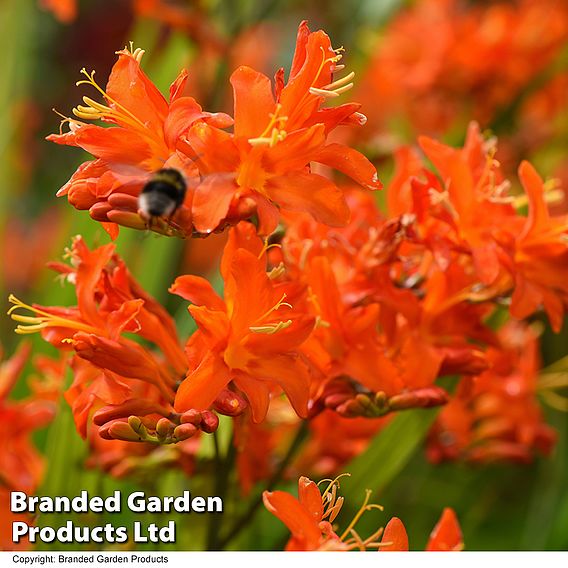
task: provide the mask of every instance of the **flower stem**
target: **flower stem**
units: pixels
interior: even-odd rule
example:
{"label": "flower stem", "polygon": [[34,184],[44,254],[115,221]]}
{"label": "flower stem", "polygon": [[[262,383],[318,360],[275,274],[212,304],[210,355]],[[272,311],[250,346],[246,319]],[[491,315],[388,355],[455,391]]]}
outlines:
{"label": "flower stem", "polygon": [[233,526],[224,537],[218,540],[219,550],[224,550],[227,545],[245,528],[255,515],[257,511],[262,504],[262,493],[266,490],[272,490],[275,485],[281,480],[284,472],[300,448],[308,433],[308,422],[303,420],[288,449],[286,454],[264,488],[249,505],[249,507],[241,517],[237,519]]}
{"label": "flower stem", "polygon": [[[222,459],[218,436],[217,432],[213,432],[213,437],[215,452],[215,465],[216,469],[215,486],[215,495],[220,497],[224,503],[227,494],[229,477],[232,470],[236,454],[235,445],[230,441],[225,459]],[[220,526],[222,518],[221,514],[211,514],[207,535],[207,550],[220,550],[219,543]]]}

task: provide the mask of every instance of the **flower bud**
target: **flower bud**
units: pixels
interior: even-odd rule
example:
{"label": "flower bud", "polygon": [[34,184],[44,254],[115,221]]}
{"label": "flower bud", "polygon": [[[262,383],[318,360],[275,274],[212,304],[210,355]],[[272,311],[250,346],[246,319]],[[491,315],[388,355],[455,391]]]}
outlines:
{"label": "flower bud", "polygon": [[118,440],[138,442],[143,441],[143,438],[140,434],[133,430],[129,423],[122,421],[115,421],[108,426],[108,435],[111,437],[108,439],[114,439]]}
{"label": "flower bud", "polygon": [[204,411],[201,413],[202,417],[201,424],[201,428],[204,432],[208,433],[212,433],[216,431],[218,427],[219,423],[219,419],[217,415],[210,411]]}
{"label": "flower bud", "polygon": [[335,411],[340,415],[347,418],[351,418],[361,416],[364,414],[364,410],[361,406],[356,399],[351,398],[336,408]]}
{"label": "flower bud", "polygon": [[448,394],[442,388],[433,386],[407,392],[394,396],[389,399],[389,405],[392,411],[413,408],[424,408],[442,405],[448,403]]}
{"label": "flower bud", "polygon": [[324,402],[325,407],[328,408],[333,409],[344,403],[352,398],[352,393],[342,392],[344,393],[335,393],[325,397]]}
{"label": "flower bud", "polygon": [[131,415],[145,416],[151,414],[159,414],[163,415],[169,412],[168,408],[152,402],[142,399],[130,399],[118,405],[108,405],[98,410],[93,416],[93,422],[97,425],[102,425],[109,421],[115,420],[121,418],[125,418]]}
{"label": "flower bud", "polygon": [[198,431],[197,427],[190,423],[184,423],[174,428],[173,434],[173,438],[178,441],[182,441],[190,438],[195,435]]}
{"label": "flower bud", "polygon": [[110,434],[109,430],[112,423],[107,423],[105,424],[99,428],[98,433],[100,437],[106,440],[111,440],[113,439],[111,435]]}
{"label": "flower bud", "polygon": [[180,424],[190,423],[198,427],[201,421],[201,412],[195,409],[190,409],[182,414],[180,418]]}
{"label": "flower bud", "polygon": [[144,439],[147,435],[147,429],[142,422],[142,420],[137,416],[130,416],[128,419],[128,424],[133,431],[138,434],[140,438]]}
{"label": "flower bud", "polygon": [[156,428],[156,432],[159,438],[166,439],[164,438],[171,437],[176,427],[175,424],[166,418],[161,418],[157,423]]}
{"label": "flower bud", "polygon": [[239,416],[248,406],[248,402],[240,395],[228,389],[224,389],[217,397],[214,402],[213,407],[218,413],[229,416]]}

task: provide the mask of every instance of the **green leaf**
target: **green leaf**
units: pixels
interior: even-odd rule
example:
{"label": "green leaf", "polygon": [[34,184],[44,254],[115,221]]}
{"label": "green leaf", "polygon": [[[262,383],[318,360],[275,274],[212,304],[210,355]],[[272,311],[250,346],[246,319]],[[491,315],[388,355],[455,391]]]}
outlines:
{"label": "green leaf", "polygon": [[364,489],[370,488],[374,491],[382,491],[403,469],[421,444],[434,420],[439,409],[419,409],[401,412],[394,417],[384,430],[377,435],[365,451],[346,465],[344,470],[352,475],[345,485],[346,491],[341,491],[346,497],[346,507],[351,500],[352,506],[359,501]]}

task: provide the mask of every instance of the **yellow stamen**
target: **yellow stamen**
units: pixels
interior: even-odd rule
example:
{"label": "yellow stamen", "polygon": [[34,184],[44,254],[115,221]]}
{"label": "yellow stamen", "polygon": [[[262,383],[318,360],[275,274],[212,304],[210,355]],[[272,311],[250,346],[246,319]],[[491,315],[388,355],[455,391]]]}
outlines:
{"label": "yellow stamen", "polygon": [[272,269],[271,271],[267,273],[268,277],[272,280],[274,280],[278,278],[283,275],[286,271],[286,269],[282,261],[280,264]]}
{"label": "yellow stamen", "polygon": [[[130,111],[114,99],[103,89],[102,89],[94,79],[95,72],[94,70],[89,74],[84,67],[81,71],[81,73],[88,78],[76,82],[77,87],[83,84],[92,86],[104,96],[109,101],[116,106],[115,110],[100,103],[96,103],[95,110],[107,116],[113,116],[136,127],[140,127],[146,130],[146,125]],[[86,107],[78,107],[73,110],[74,114],[76,110],[81,114],[81,109]],[[87,101],[92,100],[85,96],[83,99],[90,107],[91,105]]]}
{"label": "yellow stamen", "polygon": [[[365,512],[374,509],[384,510],[381,506],[374,504],[369,504],[371,490],[366,490],[366,496],[363,504],[339,539],[346,545],[348,550],[352,550],[356,548],[363,550],[370,548],[378,548],[385,545],[378,542],[378,539],[383,535],[384,527],[380,528],[364,540],[356,531],[355,526]],[[328,482],[328,485],[322,495],[322,501],[324,509],[322,520],[328,518],[329,522],[333,522],[342,508],[345,498],[337,496],[337,490],[339,487],[339,478],[351,475],[348,473],[344,473],[333,479],[323,479],[318,484],[318,488],[321,483]]]}
{"label": "yellow stamen", "polygon": [[340,540],[344,540],[350,533],[362,516],[366,512],[373,509],[378,509],[382,511],[383,507],[379,505],[375,504],[369,504],[369,500],[372,493],[371,489],[366,489],[366,495],[363,504],[341,536],[340,535]]}
{"label": "yellow stamen", "polygon": [[281,248],[281,244],[277,243],[268,244],[268,238],[264,238],[263,246],[257,257],[259,260],[262,256],[262,255],[272,248]]}
{"label": "yellow stamen", "polygon": [[[46,312],[40,309],[24,303],[12,294],[9,297],[9,303],[15,304],[6,312],[15,321],[27,324],[25,325],[18,325],[14,332],[21,335],[35,333],[40,331],[48,327],[61,327],[89,333],[96,333],[100,330],[86,324]],[[18,309],[23,309],[39,315],[35,316],[28,316],[13,312]]]}
{"label": "yellow stamen", "polygon": [[281,321],[277,323],[273,324],[268,324],[261,326],[250,326],[249,330],[254,333],[272,335],[284,329],[288,328],[292,324],[292,320],[285,321]]}
{"label": "yellow stamen", "polygon": [[281,306],[285,306],[290,308],[294,307],[290,304],[284,301],[287,296],[285,292],[283,294],[279,301],[271,308],[256,320],[256,321],[260,321],[264,319],[269,316],[272,312],[278,310]]}
{"label": "yellow stamen", "polygon": [[[138,48],[134,49],[133,45],[133,41],[129,41],[129,47],[125,46],[125,48],[123,49],[130,51],[131,54],[134,59],[139,63],[140,63],[142,58],[145,53],[144,49]],[[118,55],[122,52],[114,52]]]}
{"label": "yellow stamen", "polygon": [[[282,321],[271,323],[267,323],[254,326],[249,326],[249,330],[254,333],[268,334],[271,335],[289,327],[292,323],[292,319],[286,321]],[[286,297],[286,293],[284,293],[278,302],[271,308],[256,320],[256,322],[260,323],[268,317],[273,312],[284,306],[291,308],[294,307],[292,305],[284,301]]]}
{"label": "yellow stamen", "polygon": [[369,548],[379,548],[382,546],[392,545],[392,542],[386,543],[381,543],[376,540],[381,537],[384,531],[384,527],[381,527],[371,535],[364,540],[363,541],[357,532],[353,529],[351,529],[352,539],[348,539],[345,543],[348,547],[348,549],[358,548],[361,550],[365,550]]}
{"label": "yellow stamen", "polygon": [[322,495],[322,500],[324,500],[324,505],[327,498],[328,493],[333,492],[333,488],[336,487],[338,488],[340,486],[339,481],[342,477],[349,477],[352,475],[349,473],[343,473],[332,479],[323,479],[318,482],[318,486],[323,483],[328,482],[328,486]]}
{"label": "yellow stamen", "polygon": [[273,127],[277,125],[279,126],[283,124],[287,121],[287,117],[280,117],[279,115],[282,109],[282,105],[279,103],[277,103],[274,113],[270,113],[269,116],[270,120],[264,131],[261,133],[260,137],[264,137],[268,135],[268,133],[272,131]]}
{"label": "yellow stamen", "polygon": [[310,93],[317,96],[322,96],[328,98],[334,98],[339,96],[339,94],[333,91],[327,91],[327,90],[314,87],[310,87],[309,90]]}
{"label": "yellow stamen", "polygon": [[269,113],[269,121],[263,132],[257,137],[251,138],[247,141],[253,146],[266,145],[273,147],[279,142],[284,140],[287,134],[283,127],[288,119],[286,116],[279,116],[283,106],[277,102],[274,113]]}
{"label": "yellow stamen", "polygon": [[326,329],[331,327],[331,325],[329,321],[323,319],[320,315],[317,315],[315,319],[314,329],[322,328]]}
{"label": "yellow stamen", "polygon": [[333,51],[337,54],[334,57],[326,58],[326,54],[324,49],[320,46],[321,51],[323,56],[322,61],[314,79],[314,82],[318,80],[326,64],[330,63],[332,64],[336,64],[342,59],[342,55],[338,52],[344,51],[343,47]]}
{"label": "yellow stamen", "polygon": [[314,247],[314,242],[310,239],[305,239],[298,263],[301,270],[304,270],[305,268],[309,252]]}
{"label": "yellow stamen", "polygon": [[[308,286],[308,301],[313,305],[315,310],[317,313],[317,317],[320,318],[321,316],[322,308],[321,310],[321,305],[316,295],[315,295],[311,286]],[[324,321],[326,320],[321,320]]]}
{"label": "yellow stamen", "polygon": [[355,74],[354,70],[347,75],[346,76],[335,81],[323,87],[323,89],[330,90],[330,91],[342,86],[349,82],[353,79],[355,75]]}

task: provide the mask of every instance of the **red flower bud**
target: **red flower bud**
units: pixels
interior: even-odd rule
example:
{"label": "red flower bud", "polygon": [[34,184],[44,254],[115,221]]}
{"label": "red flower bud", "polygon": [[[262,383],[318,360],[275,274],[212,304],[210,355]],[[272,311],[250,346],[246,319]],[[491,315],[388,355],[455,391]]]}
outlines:
{"label": "red flower bud", "polygon": [[195,409],[191,409],[181,414],[180,420],[181,424],[189,423],[198,426],[201,422],[201,412]]}
{"label": "red flower bud", "polygon": [[439,387],[434,386],[407,392],[394,396],[389,399],[389,403],[390,409],[394,411],[412,408],[424,408],[442,405],[447,403],[449,398],[445,390]]}
{"label": "red flower bud", "polygon": [[212,433],[216,431],[218,427],[219,423],[219,419],[217,415],[210,411],[203,411],[201,414],[202,418],[201,423],[201,428],[204,432],[208,433]]}
{"label": "red flower bud", "polygon": [[217,397],[214,402],[213,407],[218,413],[229,416],[239,416],[248,406],[248,402],[241,396],[234,392],[227,389],[224,389]]}
{"label": "red flower bud", "polygon": [[108,405],[98,410],[93,417],[93,422],[100,426],[109,421],[127,417],[133,415],[144,416],[150,414],[154,414],[166,415],[170,413],[167,408],[150,401],[142,399],[130,399],[119,405]]}
{"label": "red flower bud", "polygon": [[174,429],[173,433],[173,437],[179,441],[182,441],[190,438],[195,435],[198,431],[197,427],[190,423],[186,423],[178,426]]}
{"label": "red flower bud", "polygon": [[439,373],[440,376],[446,375],[465,374],[477,375],[490,368],[485,353],[476,349],[465,347],[467,348],[449,348],[443,349],[444,356]]}

